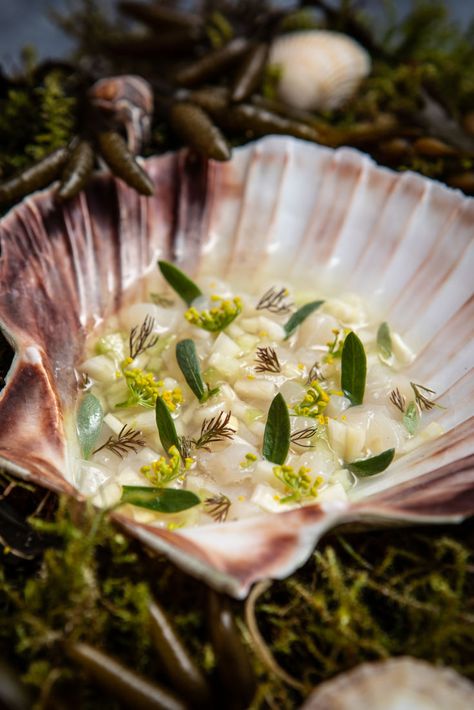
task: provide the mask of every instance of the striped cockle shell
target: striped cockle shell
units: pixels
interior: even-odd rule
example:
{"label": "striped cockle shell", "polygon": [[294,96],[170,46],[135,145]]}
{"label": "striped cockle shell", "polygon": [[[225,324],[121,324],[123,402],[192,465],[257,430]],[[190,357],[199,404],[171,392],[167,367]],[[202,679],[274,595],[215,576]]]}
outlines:
{"label": "striped cockle shell", "polygon": [[278,67],[279,73],[278,77],[277,92],[280,99],[291,107],[299,109],[323,111],[336,109],[354,95],[361,81],[369,74],[371,66],[370,56],[365,49],[349,36],[335,32],[320,30],[309,30],[279,36],[272,44],[268,62],[270,66]]}
{"label": "striped cockle shell", "polygon": [[82,194],[62,206],[55,202],[53,189],[36,193],[11,210],[0,222],[0,326],[17,353],[0,396],[0,465],[54,490],[76,493],[66,442],[75,447],[75,407],[79,392],[73,368],[83,358],[85,337],[95,326],[124,306],[158,289],[157,258],[171,259],[196,278],[218,274],[237,282],[251,279],[319,280],[322,292],[355,291],[378,305],[395,330],[420,354],[412,368],[419,382],[429,382],[446,408],[435,408],[429,415],[441,424],[445,434],[399,457],[386,473],[359,484],[349,503],[321,503],[274,515],[168,531],[115,514],[125,528],[155,549],[164,552],[185,570],[240,598],[257,579],[285,577],[307,559],[321,535],[336,524],[353,520],[423,522],[457,522],[474,513],[474,477],[472,431],[474,393],[472,328],[474,305],[472,296],[474,200],[413,173],[396,173],[376,166],[368,157],[352,149],[333,150],[285,137],[270,137],[237,149],[229,163],[207,162],[183,151],[147,159],[146,168],[157,189],[151,199],[141,196],[108,173],[97,174]]}
{"label": "striped cockle shell", "polygon": [[474,685],[451,669],[444,667],[436,667],[417,659],[406,656],[375,662],[362,664],[323,683],[309,696],[300,710],[448,710],[470,710],[474,705]]}

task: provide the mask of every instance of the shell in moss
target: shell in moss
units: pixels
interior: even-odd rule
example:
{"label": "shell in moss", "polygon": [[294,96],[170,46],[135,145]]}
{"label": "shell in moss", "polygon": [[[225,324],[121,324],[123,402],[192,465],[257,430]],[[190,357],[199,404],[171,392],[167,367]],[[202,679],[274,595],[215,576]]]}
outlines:
{"label": "shell in moss", "polygon": [[274,515],[168,531],[115,514],[126,529],[191,573],[236,596],[244,597],[255,580],[285,577],[305,561],[324,532],[340,522],[363,519],[415,522],[459,521],[474,512],[474,477],[472,437],[472,414],[474,397],[472,325],[474,302],[472,297],[474,200],[411,173],[398,174],[375,166],[369,158],[351,149],[332,150],[284,137],[270,137],[237,150],[229,163],[203,162],[184,152],[148,159],[146,166],[157,190],[151,199],[139,195],[109,174],[97,175],[82,194],[66,205],[57,205],[51,191],[38,192],[16,207],[0,223],[0,326],[17,353],[0,396],[0,465],[52,489],[78,495],[70,458],[75,440],[75,409],[79,390],[73,368],[83,359],[85,338],[98,323],[157,288],[157,258],[172,260],[199,281],[202,276],[219,274],[234,281],[252,278],[319,279],[322,291],[333,292],[340,285],[378,303],[395,329],[420,353],[414,367],[419,381],[429,382],[447,408],[433,410],[431,416],[444,428],[444,435],[398,458],[386,474],[370,478],[356,488],[350,503],[321,503]]}
{"label": "shell in moss", "polygon": [[369,74],[371,66],[370,56],[365,49],[349,36],[336,32],[317,30],[309,30],[280,36],[272,44],[269,57],[269,65],[277,68],[279,75],[277,89],[279,98],[288,105],[298,109],[324,111],[335,109],[339,107],[354,95],[362,80]]}
{"label": "shell in moss", "polygon": [[428,663],[409,657],[401,657],[373,663],[366,663],[321,684],[309,697],[300,710],[445,710],[449,708],[460,710],[470,710],[474,703],[474,685],[451,669],[432,666]]}

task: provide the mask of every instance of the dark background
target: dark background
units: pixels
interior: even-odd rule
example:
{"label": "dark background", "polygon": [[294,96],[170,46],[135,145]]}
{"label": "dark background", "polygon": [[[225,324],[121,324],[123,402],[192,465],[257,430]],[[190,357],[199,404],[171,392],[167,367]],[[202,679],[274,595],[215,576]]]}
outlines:
{"label": "dark background", "polygon": [[[68,54],[72,47],[72,41],[54,24],[49,15],[50,10],[54,9],[65,13],[76,5],[75,0],[0,0],[0,63],[9,70],[20,67],[20,54],[23,47],[30,45],[36,47],[40,58],[51,57],[57,58]],[[474,0],[446,0],[452,19],[456,19],[461,26],[466,26],[474,14]],[[362,4],[371,14],[378,16],[384,12],[384,0],[367,0]],[[412,0],[392,0],[398,14],[402,15],[412,4]],[[114,0],[101,0],[101,6],[112,9],[115,4]],[[293,4],[284,0],[284,4]]]}

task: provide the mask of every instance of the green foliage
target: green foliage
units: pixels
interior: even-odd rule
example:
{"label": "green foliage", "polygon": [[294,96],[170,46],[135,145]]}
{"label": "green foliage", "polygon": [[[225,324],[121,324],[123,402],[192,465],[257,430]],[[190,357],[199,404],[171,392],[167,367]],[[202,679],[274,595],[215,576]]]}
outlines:
{"label": "green foliage", "polygon": [[0,166],[3,170],[4,177],[41,159],[54,150],[68,143],[74,133],[76,98],[67,96],[62,72],[55,70],[46,75],[41,85],[35,86],[28,84],[21,88],[10,88],[6,98],[0,100]]}

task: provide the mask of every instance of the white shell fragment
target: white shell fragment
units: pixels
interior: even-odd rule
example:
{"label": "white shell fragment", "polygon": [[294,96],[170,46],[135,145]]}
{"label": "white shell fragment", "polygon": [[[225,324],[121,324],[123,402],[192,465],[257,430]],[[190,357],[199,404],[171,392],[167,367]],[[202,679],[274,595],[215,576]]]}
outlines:
{"label": "white shell fragment", "polygon": [[370,73],[371,63],[370,57],[363,47],[351,38],[343,34],[327,31],[312,30],[283,35],[277,38],[272,45],[269,57],[269,65],[278,67],[281,72],[277,89],[280,100],[297,109],[325,111],[337,108],[354,95],[361,81]]}
{"label": "white shell fragment", "polygon": [[322,684],[310,695],[300,710],[470,710],[474,705],[474,685],[451,669],[436,667],[425,662],[409,657],[400,657],[381,662],[365,663]]}

